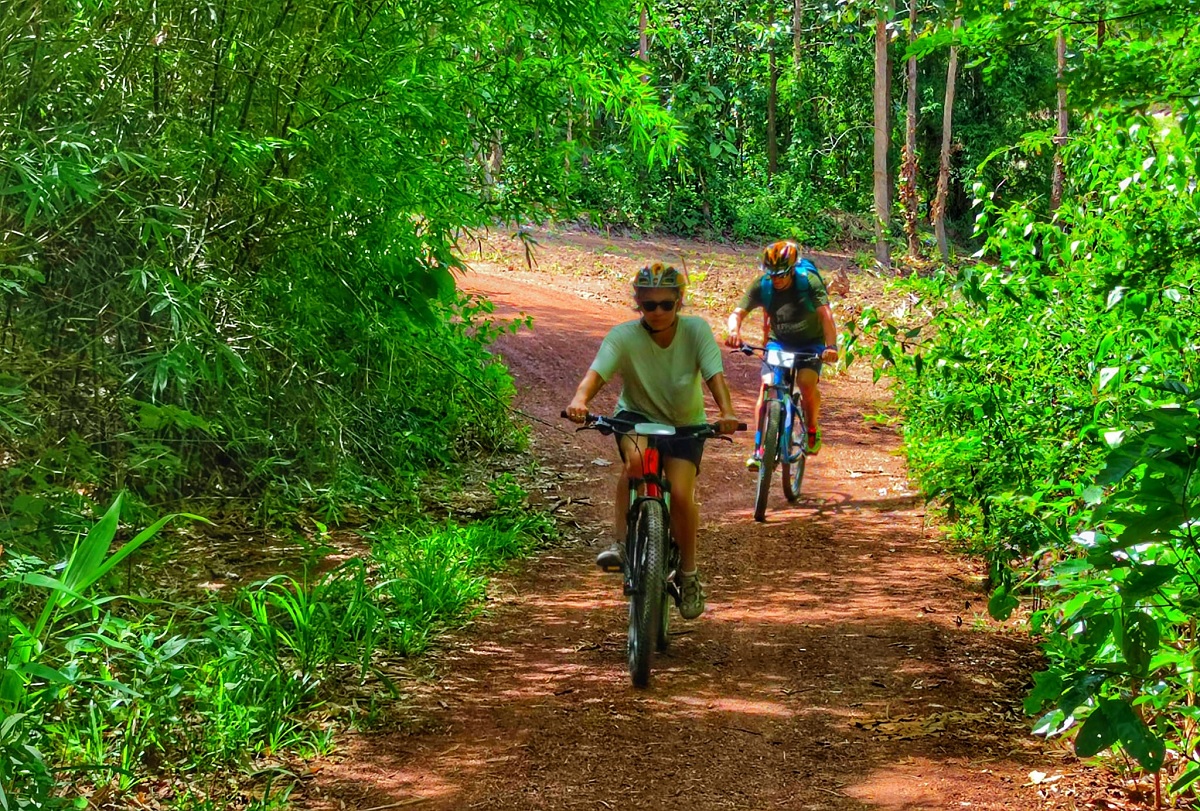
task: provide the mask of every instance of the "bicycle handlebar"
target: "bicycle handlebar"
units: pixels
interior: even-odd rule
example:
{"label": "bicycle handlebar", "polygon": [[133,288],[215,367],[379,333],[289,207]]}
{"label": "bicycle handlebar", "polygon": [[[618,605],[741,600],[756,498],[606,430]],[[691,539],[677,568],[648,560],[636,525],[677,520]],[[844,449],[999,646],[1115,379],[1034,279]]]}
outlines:
{"label": "bicycle handlebar", "polygon": [[[584,419],[584,423],[576,430],[595,429],[606,435],[614,433],[623,434],[631,434],[637,423],[596,414],[588,413]],[[720,438],[726,436],[720,432],[720,423],[708,423],[700,425],[684,426],[676,426],[675,437]],[[736,431],[745,431],[749,428],[745,422],[739,422]],[[563,409],[559,415],[565,419],[569,419],[567,412]]]}
{"label": "bicycle handlebar", "polygon": [[[734,348],[729,351],[732,353],[740,353],[749,356],[757,353],[763,355],[767,352],[767,347],[742,343],[740,347]],[[812,360],[820,360],[822,356],[816,353],[803,352],[788,350],[780,348],[780,351],[789,353],[800,359],[807,361]]]}

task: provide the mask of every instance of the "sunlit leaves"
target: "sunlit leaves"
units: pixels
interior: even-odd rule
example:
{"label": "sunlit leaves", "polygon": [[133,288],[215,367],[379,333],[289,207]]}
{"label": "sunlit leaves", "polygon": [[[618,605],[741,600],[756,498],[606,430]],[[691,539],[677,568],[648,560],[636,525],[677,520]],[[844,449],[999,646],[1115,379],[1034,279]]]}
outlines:
{"label": "sunlit leaves", "polygon": [[[1166,89],[1195,83],[1195,72],[1164,74],[1161,86],[1123,70],[1122,64],[1173,71],[1192,58],[1150,54],[1143,45],[1160,25],[1168,42],[1191,23],[1191,11],[1134,2],[1130,19],[1113,20],[1103,52],[1074,61],[1069,79],[1075,101],[1104,98],[1121,103],[1075,114],[1076,129],[1065,149],[1068,191],[1053,222],[1042,214],[1037,197],[1022,198],[982,182],[975,191],[983,246],[970,266],[910,285],[933,315],[919,350],[927,365],[924,375],[900,360],[905,319],[872,327],[878,357],[898,380],[908,454],[928,494],[943,499],[959,533],[990,559],[994,588],[988,608],[994,617],[1018,615],[1027,588],[1039,591],[1030,621],[1043,640],[1050,665],[1026,702],[1039,734],[1060,735],[1082,718],[1075,745],[1082,756],[1118,746],[1151,772],[1163,767],[1165,746],[1187,735],[1197,647],[1194,621],[1200,614],[1200,566],[1195,505],[1200,502],[1200,407],[1195,396],[1200,369],[1200,309],[1194,293],[1200,283],[1200,215],[1195,108]],[[1009,17],[977,15],[963,36],[976,42],[1036,42],[1052,33],[1035,19],[1038,3],[1015,8]],[[998,149],[990,160],[1022,161],[1045,154],[1054,144],[1045,128],[1012,147]],[[1151,114],[1122,106],[1145,92],[1161,92]],[[1067,19],[1085,7],[1058,4],[1057,13]],[[1109,78],[1083,75],[1104,65],[1117,69]],[[998,48],[985,56],[1008,59]]]}

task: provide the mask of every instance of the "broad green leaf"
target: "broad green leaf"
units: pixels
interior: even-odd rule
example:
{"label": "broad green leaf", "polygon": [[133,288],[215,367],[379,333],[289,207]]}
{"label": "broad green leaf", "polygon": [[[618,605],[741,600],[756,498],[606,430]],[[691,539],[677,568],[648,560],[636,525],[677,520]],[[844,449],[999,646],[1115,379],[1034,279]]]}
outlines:
{"label": "broad green leaf", "polygon": [[1054,709],[1042,716],[1034,725],[1032,729],[1032,734],[1039,737],[1050,737],[1061,734],[1072,725],[1073,719],[1065,714],[1059,709]]}
{"label": "broad green leaf", "polygon": [[1095,696],[1108,678],[1110,674],[1097,670],[1093,670],[1072,674],[1064,680],[1064,691],[1057,707],[1067,715],[1074,715],[1077,709],[1082,706]]}
{"label": "broad green leaf", "polygon": [[1147,771],[1156,772],[1161,768],[1165,754],[1165,745],[1162,739],[1152,734],[1130,705],[1126,701],[1119,699],[1104,700],[1103,705],[1109,724],[1126,750],[1136,758]]}
{"label": "broad green leaf", "polygon": [[1136,441],[1122,445],[1109,453],[1107,457],[1105,466],[1097,478],[1097,484],[1104,486],[1111,486],[1120,482],[1143,461],[1143,455],[1145,448],[1145,441]]}
{"label": "broad green leaf", "polygon": [[1135,567],[1131,572],[1120,589],[1122,596],[1128,601],[1137,600],[1152,594],[1175,577],[1178,569],[1173,565],[1156,564]]}
{"label": "broad green leaf", "polygon": [[988,609],[990,616],[999,621],[1006,621],[1015,609],[1019,606],[1019,602],[1007,587],[1001,586],[996,589],[991,596],[988,603]]}
{"label": "broad green leaf", "polygon": [[1124,659],[1137,673],[1145,673],[1158,646],[1160,635],[1158,623],[1154,617],[1144,612],[1135,610],[1127,613],[1124,618],[1122,630],[1121,648]]}
{"label": "broad green leaf", "polygon": [[1061,697],[1063,682],[1061,675],[1053,671],[1043,671],[1034,674],[1034,687],[1023,703],[1026,714],[1031,715],[1037,712],[1048,702],[1055,702]]}
{"label": "broad green leaf", "polygon": [[1089,715],[1081,726],[1075,738],[1075,752],[1080,757],[1091,757],[1108,748],[1118,741],[1118,732],[1105,713],[1106,703],[1102,701]]}

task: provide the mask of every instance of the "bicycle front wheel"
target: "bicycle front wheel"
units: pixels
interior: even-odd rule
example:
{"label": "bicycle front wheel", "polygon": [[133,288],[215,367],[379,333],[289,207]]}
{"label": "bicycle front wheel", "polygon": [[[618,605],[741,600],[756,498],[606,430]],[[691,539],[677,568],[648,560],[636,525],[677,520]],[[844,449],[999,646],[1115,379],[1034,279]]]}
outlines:
{"label": "bicycle front wheel", "polygon": [[765,422],[762,437],[763,457],[759,467],[754,515],[754,519],[759,522],[764,521],[771,482],[779,453],[779,441],[782,419],[782,403],[776,399],[766,403]]}
{"label": "bicycle front wheel", "polygon": [[680,591],[680,557],[678,547],[671,541],[670,549],[664,569],[667,580],[663,591],[662,606],[656,643],[656,650],[660,653],[667,651],[669,644],[669,626],[671,614],[671,607]]}
{"label": "bicycle front wheel", "polygon": [[633,552],[628,562],[632,569],[633,590],[629,602],[628,665],[633,686],[645,687],[649,682],[652,659],[658,636],[665,597],[664,593],[667,537],[664,506],[660,501],[646,500],[639,508]]}
{"label": "bicycle front wheel", "polygon": [[785,496],[789,502],[796,502],[799,498],[806,465],[807,431],[800,395],[796,393],[793,397],[794,413],[791,433],[787,439],[784,459],[781,472]]}

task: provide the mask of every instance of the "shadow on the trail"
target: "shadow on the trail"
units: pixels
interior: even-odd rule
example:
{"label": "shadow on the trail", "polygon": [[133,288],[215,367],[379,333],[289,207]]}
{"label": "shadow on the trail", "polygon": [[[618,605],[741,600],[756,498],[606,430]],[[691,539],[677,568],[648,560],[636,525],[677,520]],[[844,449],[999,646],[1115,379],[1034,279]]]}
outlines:
{"label": "shadow on the trail", "polygon": [[[317,781],[331,802],[306,791],[306,804],[327,808],[514,809],[793,809],[1003,809],[1015,795],[995,774],[1045,766],[1044,757],[1013,710],[1037,655],[1028,640],[979,630],[983,597],[935,565],[914,495],[889,486],[858,495],[838,477],[855,472],[827,469],[824,455],[811,470],[816,494],[789,506],[775,483],[766,524],[752,524],[748,499],[719,516],[705,508],[699,547],[709,595],[706,615],[692,623],[673,615],[669,650],[655,659],[652,686],[634,691],[625,670],[627,610],[617,579],[594,571],[591,548],[564,548],[551,572],[542,560],[498,592],[491,613],[442,646],[441,680],[414,684],[416,720],[360,736],[345,759]],[[562,302],[537,303],[538,316],[554,329],[503,335],[496,344],[526,389],[547,392],[541,416],[555,419],[564,378],[581,378],[610,322],[580,314],[576,299],[563,293]],[[827,446],[893,446],[894,429],[861,424],[867,404],[842,402],[827,399],[824,427]],[[702,491],[724,481],[741,494],[747,440],[730,447],[717,442],[705,456]],[[572,450],[572,464],[606,480],[590,489],[598,508],[611,493],[611,470],[599,474],[587,464],[598,453],[613,459],[611,439],[563,433],[554,439]],[[757,387],[758,363],[725,362],[741,415],[749,415]],[[516,315],[502,293],[494,296],[501,318]]]}
{"label": "shadow on the trail", "polygon": [[[978,763],[1034,764],[1035,747],[1014,712],[1033,654],[1027,642],[946,622],[963,605],[946,603],[954,589],[928,570],[928,551],[911,538],[887,545],[896,528],[885,516],[867,509],[851,529],[830,514],[763,532],[789,532],[793,554],[789,560],[768,560],[780,545],[751,540],[722,549],[719,527],[706,529],[710,560],[709,610],[700,622],[674,621],[670,650],[657,658],[651,688],[634,692],[625,676],[625,604],[614,579],[592,572],[579,554],[579,573],[548,597],[534,588],[497,613],[516,610],[526,621],[516,627],[495,616],[445,655],[445,680],[429,688],[445,706],[432,714],[453,727],[436,736],[368,738],[357,757],[370,766],[333,792],[365,789],[369,808],[422,797],[422,808],[619,808],[665,808],[678,801],[684,780],[690,809],[757,808],[961,808],[937,781],[983,779]],[[648,769],[675,779],[635,778]]]}

